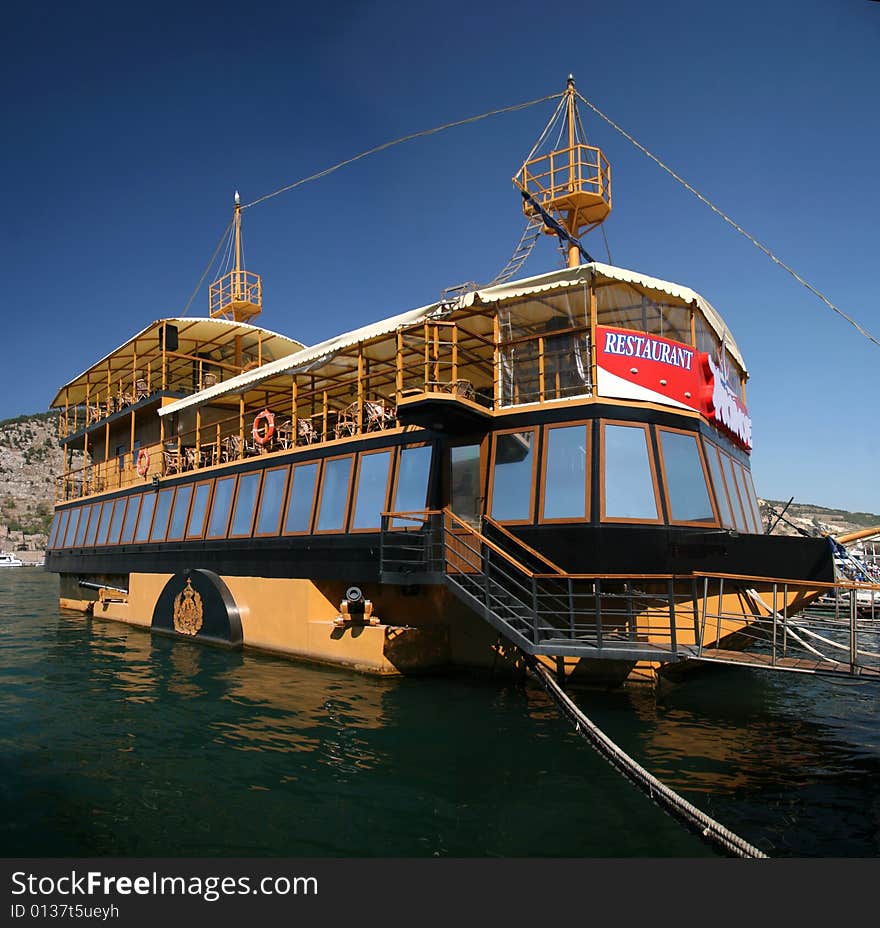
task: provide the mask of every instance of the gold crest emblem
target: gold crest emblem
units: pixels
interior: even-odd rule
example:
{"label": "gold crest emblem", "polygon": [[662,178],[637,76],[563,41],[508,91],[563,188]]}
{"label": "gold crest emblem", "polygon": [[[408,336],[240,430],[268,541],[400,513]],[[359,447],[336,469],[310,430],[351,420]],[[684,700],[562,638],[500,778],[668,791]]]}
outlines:
{"label": "gold crest emblem", "polygon": [[202,626],[203,612],[202,601],[199,593],[192,588],[190,579],[188,577],[186,588],[174,599],[173,618],[174,629],[179,633],[191,636],[195,636]]}

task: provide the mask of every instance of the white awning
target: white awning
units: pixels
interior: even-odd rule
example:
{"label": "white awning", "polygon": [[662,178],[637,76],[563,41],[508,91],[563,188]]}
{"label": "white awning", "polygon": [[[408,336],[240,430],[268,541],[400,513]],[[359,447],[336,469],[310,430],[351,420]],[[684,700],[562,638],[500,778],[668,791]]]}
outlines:
{"label": "white awning", "polygon": [[360,342],[368,342],[384,335],[391,335],[399,328],[411,325],[432,317],[452,313],[457,309],[515,299],[541,292],[584,284],[596,278],[626,282],[694,304],[701,310],[711,328],[725,344],[731,356],[746,370],[744,362],[732,335],[720,316],[711,304],[690,288],[600,263],[592,263],[564,269],[468,293],[452,304],[439,302],[393,316],[381,321],[350,331],[227,380],[161,408],[158,414],[166,416],[228,394],[239,393],[270,378],[297,370],[306,365],[312,365]]}

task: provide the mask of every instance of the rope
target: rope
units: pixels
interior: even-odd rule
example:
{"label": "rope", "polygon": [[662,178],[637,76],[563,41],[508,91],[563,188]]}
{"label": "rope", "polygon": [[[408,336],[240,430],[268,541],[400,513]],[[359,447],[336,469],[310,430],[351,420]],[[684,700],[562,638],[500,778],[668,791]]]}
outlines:
{"label": "rope", "polygon": [[544,666],[532,656],[525,656],[529,667],[562,710],[574,722],[576,731],[590,743],[608,762],[648,795],[650,799],[674,817],[683,821],[711,844],[716,845],[732,856],[744,858],[767,858],[767,855],[701,811],[655,777],[619,747],[578,708]]}
{"label": "rope", "polygon": [[185,316],[189,310],[194,299],[202,285],[214,262],[235,220],[231,220],[224,230],[212,255],[205,269],[184,308],[180,315]]}
{"label": "rope", "polygon": [[486,118],[527,108],[559,97],[563,94],[557,93],[533,100],[489,111],[485,113],[410,134],[372,148],[321,171],[280,188],[242,206],[242,209],[248,209],[258,204],[310,182],[324,177],[342,168],[368,156],[385,150],[397,145],[449,129],[477,122]]}
{"label": "rope", "polygon": [[780,266],[836,313],[849,323],[863,336],[880,347],[880,341],[851,317],[838,307],[824,294],[808,282],[764,245],[700,193],[657,157],[649,151],[627,132],[612,120],[576,90],[578,98],[654,162],[681,184],[720,217],[764,253],[775,263]]}

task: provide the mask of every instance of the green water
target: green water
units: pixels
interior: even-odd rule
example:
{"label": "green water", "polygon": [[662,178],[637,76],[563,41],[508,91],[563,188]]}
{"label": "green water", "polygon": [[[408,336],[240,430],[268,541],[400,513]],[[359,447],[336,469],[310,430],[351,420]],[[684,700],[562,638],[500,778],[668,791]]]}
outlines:
{"label": "green water", "polygon": [[[157,636],[127,626],[58,612],[56,576],[23,567],[0,572],[0,856],[571,857],[694,857],[714,854],[620,777],[579,738],[536,685],[454,676],[388,680],[256,654],[232,653]],[[772,856],[880,856],[880,690],[737,670],[724,670],[691,681],[667,695],[577,693],[579,705],[641,763],[705,811]]]}

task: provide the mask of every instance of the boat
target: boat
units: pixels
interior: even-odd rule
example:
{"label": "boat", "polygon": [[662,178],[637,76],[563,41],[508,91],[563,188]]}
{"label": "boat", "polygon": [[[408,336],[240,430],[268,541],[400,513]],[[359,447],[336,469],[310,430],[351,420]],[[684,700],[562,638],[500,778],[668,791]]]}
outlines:
{"label": "boat", "polygon": [[572,79],[553,115],[562,147],[531,155],[514,177],[530,234],[555,236],[565,254],[564,266],[541,274],[452,287],[427,303],[309,346],[260,326],[262,278],[242,264],[242,205],[234,196],[228,269],[210,287],[208,316],[158,318],[61,387],[54,398],[65,457],[45,567],[59,574],[61,606],[188,640],[263,650],[380,674],[416,673],[451,667],[497,672],[520,668],[522,655],[536,656],[564,675],[611,683],[649,682],[681,662],[743,648],[752,630],[770,617],[794,615],[835,581],[834,556],[827,539],[764,535],[751,470],[752,433],[746,398],[748,369],[727,322],[706,298],[682,284],[595,261],[580,240],[612,211],[610,163],[583,137]]}
{"label": "boat", "polygon": [[8,552],[0,552],[0,568],[9,567],[20,567],[24,565],[24,562],[12,553]]}

